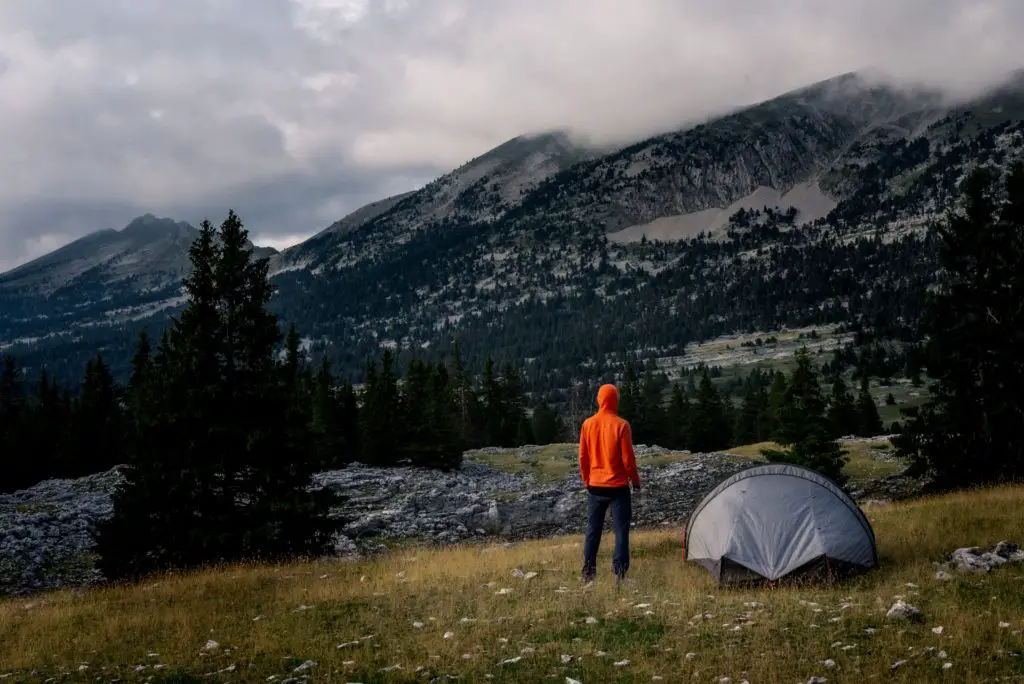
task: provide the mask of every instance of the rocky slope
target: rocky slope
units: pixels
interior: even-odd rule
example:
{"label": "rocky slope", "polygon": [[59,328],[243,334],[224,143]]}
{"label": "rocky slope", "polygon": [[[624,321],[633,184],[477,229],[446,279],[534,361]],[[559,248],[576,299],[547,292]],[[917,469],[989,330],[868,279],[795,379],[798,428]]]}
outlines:
{"label": "rocky slope", "polygon": [[[459,471],[448,473],[408,468],[380,469],[355,465],[344,470],[321,473],[315,479],[315,486],[326,486],[342,492],[348,499],[337,512],[346,522],[333,550],[340,556],[379,552],[397,540],[414,540],[435,545],[477,540],[513,540],[582,532],[585,519],[585,497],[578,474],[574,472],[562,480],[548,484],[539,483],[532,474],[511,474],[468,459]],[[103,579],[94,567],[92,525],[112,515],[110,495],[120,480],[116,469],[77,480],[48,480],[26,490],[0,496],[0,595],[18,595],[61,587],[87,586]],[[699,454],[664,464],[644,463],[665,453],[663,449],[638,445],[636,449],[644,488],[633,508],[636,526],[683,525],[695,505],[720,480],[750,464],[748,459],[717,453]],[[853,492],[861,500],[900,498],[916,493],[918,484],[889,476]],[[539,447],[525,447],[514,452],[523,459],[535,455]]]}
{"label": "rocky slope", "polygon": [[[671,356],[688,343],[736,331],[881,320],[912,329],[921,296],[932,278],[934,251],[920,235],[923,228],[953,205],[959,180],[970,166],[981,163],[1004,166],[1024,154],[1024,76],[972,102],[949,104],[933,91],[896,89],[862,74],[847,74],[695,126],[655,136],[614,151],[589,149],[561,132],[513,139],[420,189],[371,204],[271,259],[278,294],[272,304],[285,320],[297,324],[315,356],[327,355],[341,372],[355,376],[383,342],[435,354],[459,334],[467,362],[478,369],[483,356],[535,361],[529,382],[551,390],[624,348]],[[184,228],[168,221],[162,249],[107,246],[117,233],[94,236],[0,277],[0,344],[36,367],[42,364],[76,378],[87,356],[102,350],[117,370],[125,368],[131,339],[143,323],[156,330],[180,301],[169,276],[183,263],[170,246]],[[732,222],[735,212],[775,206],[780,213]]]}

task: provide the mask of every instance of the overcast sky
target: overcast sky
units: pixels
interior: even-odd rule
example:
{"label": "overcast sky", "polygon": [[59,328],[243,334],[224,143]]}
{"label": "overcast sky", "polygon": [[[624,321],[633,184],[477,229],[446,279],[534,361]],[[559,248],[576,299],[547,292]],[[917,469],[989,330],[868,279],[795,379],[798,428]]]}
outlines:
{"label": "overcast sky", "polygon": [[1023,64],[1024,0],[0,0],[0,270],[5,270],[99,228],[118,228],[145,211],[196,223],[205,216],[219,222],[229,207],[237,209],[256,242],[279,247],[296,242],[369,201],[413,188],[521,132],[568,127],[602,141],[630,139],[851,70],[873,67],[935,85],[976,88]]}

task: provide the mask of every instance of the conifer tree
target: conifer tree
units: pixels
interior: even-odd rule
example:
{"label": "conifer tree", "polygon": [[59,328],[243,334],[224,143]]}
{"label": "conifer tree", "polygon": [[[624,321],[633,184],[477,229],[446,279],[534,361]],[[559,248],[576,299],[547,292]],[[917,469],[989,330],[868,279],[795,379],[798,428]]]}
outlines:
{"label": "conifer tree", "polygon": [[400,396],[396,377],[393,369],[394,355],[390,349],[386,348],[380,352],[380,368],[378,372],[376,360],[368,359],[363,392],[363,401],[360,413],[360,442],[364,461],[368,464],[378,466],[394,465],[400,457],[402,428],[400,414]]}
{"label": "conifer tree", "polygon": [[1017,161],[1003,177],[1003,197],[999,197],[995,173],[984,166],[972,171],[963,183],[964,208],[937,227],[942,269],[938,290],[927,303],[924,330],[929,339],[924,350],[927,373],[935,380],[928,403],[920,411],[908,410],[902,433],[895,441],[899,453],[911,458],[914,472],[931,474],[938,489],[942,489],[1014,480],[1024,476],[1024,392],[1024,362],[1021,351],[1024,334],[1024,170],[1024,162]]}
{"label": "conifer tree", "polygon": [[856,403],[856,410],[858,418],[857,435],[867,437],[881,434],[884,429],[874,400],[869,390],[869,377],[865,375],[861,377],[859,390]]}
{"label": "conifer tree", "polygon": [[847,457],[839,444],[831,437],[829,425],[825,413],[825,402],[821,394],[813,361],[807,348],[803,347],[795,354],[796,366],[791,375],[781,406],[775,438],[783,448],[762,450],[762,454],[770,461],[791,463],[811,469],[835,481],[839,486],[843,486],[846,480],[843,470]]}
{"label": "conifer tree", "polygon": [[709,372],[705,367],[702,372],[695,403],[690,412],[690,423],[688,431],[690,435],[690,449],[696,452],[708,452],[728,448],[731,440],[731,426],[728,421],[722,399],[717,389],[712,382]]}
{"label": "conifer tree", "polygon": [[546,402],[540,402],[534,409],[531,419],[533,437],[538,445],[547,445],[565,440],[565,430],[560,417]]}
{"label": "conifer tree", "polygon": [[120,392],[107,365],[100,354],[87,362],[80,393],[73,405],[73,450],[69,452],[69,459],[62,470],[63,477],[78,477],[102,471],[124,462],[125,456],[123,445],[124,428],[120,404]]}
{"label": "conifer tree", "polygon": [[279,362],[277,350],[282,338],[275,316],[266,309],[272,292],[265,259],[253,259],[247,245],[247,232],[232,211],[217,231],[205,220],[189,252],[193,271],[183,280],[188,305],[164,332],[146,382],[149,401],[145,411],[135,417],[140,437],[130,456],[123,485],[114,493],[114,516],[99,526],[97,542],[101,570],[108,579],[135,577],[159,570],[252,559],[270,560],[324,552],[338,523],[326,515],[336,499],[329,489],[309,487],[319,464],[311,442],[306,408],[294,399],[300,376],[294,352]]}
{"label": "conifer tree", "polygon": [[853,397],[850,393],[841,375],[836,375],[831,390],[827,415],[831,435],[838,438],[847,435],[859,434],[860,428],[860,415]]}
{"label": "conifer tree", "polygon": [[734,439],[734,443],[739,445],[759,443],[767,439],[767,429],[768,395],[763,386],[748,375],[744,382],[744,392],[741,406],[738,413]]}
{"label": "conifer tree", "polygon": [[689,429],[691,406],[690,399],[679,382],[673,384],[672,394],[666,416],[666,447],[672,449],[687,449],[689,444]]}
{"label": "conifer tree", "polygon": [[20,488],[33,478],[29,470],[31,466],[25,441],[25,433],[20,427],[23,423],[27,414],[22,371],[13,356],[3,355],[3,368],[0,372],[0,491],[14,491]]}
{"label": "conifer tree", "polygon": [[768,406],[764,428],[765,434],[772,440],[779,439],[780,418],[785,410],[786,395],[788,388],[788,382],[784,374],[777,371],[773,373],[772,382],[768,394]]}

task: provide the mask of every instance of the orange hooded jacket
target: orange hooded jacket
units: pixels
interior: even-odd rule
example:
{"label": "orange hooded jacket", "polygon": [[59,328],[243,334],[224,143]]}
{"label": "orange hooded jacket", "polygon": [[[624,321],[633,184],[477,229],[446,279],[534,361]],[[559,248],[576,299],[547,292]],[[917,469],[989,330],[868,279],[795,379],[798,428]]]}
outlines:
{"label": "orange hooded jacket", "polygon": [[640,485],[632,443],[631,427],[628,421],[618,416],[619,392],[613,384],[605,384],[599,388],[597,399],[599,411],[585,420],[581,428],[579,450],[579,462],[582,479],[585,487],[623,487],[632,482],[635,488]]}

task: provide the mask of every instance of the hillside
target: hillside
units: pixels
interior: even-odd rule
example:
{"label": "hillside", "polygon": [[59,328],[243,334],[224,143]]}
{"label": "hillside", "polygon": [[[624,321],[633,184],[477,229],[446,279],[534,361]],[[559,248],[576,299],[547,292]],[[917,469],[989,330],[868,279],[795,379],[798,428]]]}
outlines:
{"label": "hillside", "polygon": [[[80,592],[56,592],[34,599],[0,601],[0,676],[19,681],[214,681],[478,681],[641,682],[662,681],[837,682],[870,680],[985,682],[1019,678],[1022,614],[1018,563],[977,573],[935,568],[960,547],[988,547],[1019,535],[1024,499],[1021,488],[1002,488],[865,508],[879,544],[880,569],[834,588],[720,589],[703,568],[681,562],[682,530],[677,526],[634,534],[632,581],[617,595],[606,578],[610,538],[603,544],[597,585],[584,590],[578,580],[581,537],[569,536],[515,544],[471,544],[443,549],[401,548],[354,562],[323,561],[272,566],[251,565],[160,577],[141,585]],[[922,611],[919,622],[886,615],[899,598]]]}
{"label": "hillside", "polygon": [[[867,326],[888,337],[913,338],[922,295],[934,277],[934,247],[924,228],[954,206],[957,184],[969,166],[980,163],[1004,165],[1024,152],[1024,77],[971,102],[947,103],[935,92],[900,90],[861,74],[846,74],[694,126],[646,139],[614,151],[587,149],[561,133],[517,137],[418,190],[369,205],[270,260],[279,293],[272,304],[287,322],[296,322],[314,356],[328,355],[340,371],[358,380],[365,359],[385,344],[429,356],[446,352],[457,334],[467,363],[478,370],[485,356],[529,363],[525,380],[533,390],[565,389],[575,378],[602,376],[623,350],[666,359],[684,354],[687,345],[721,336],[817,325]],[[63,375],[77,376],[87,356],[100,349],[123,373],[132,338],[142,324],[160,327],[164,312],[143,320],[144,308],[174,310],[176,292],[90,276],[87,287],[48,301],[28,279],[0,277],[0,343],[30,366],[46,363]],[[43,261],[18,269],[33,273]]]}

